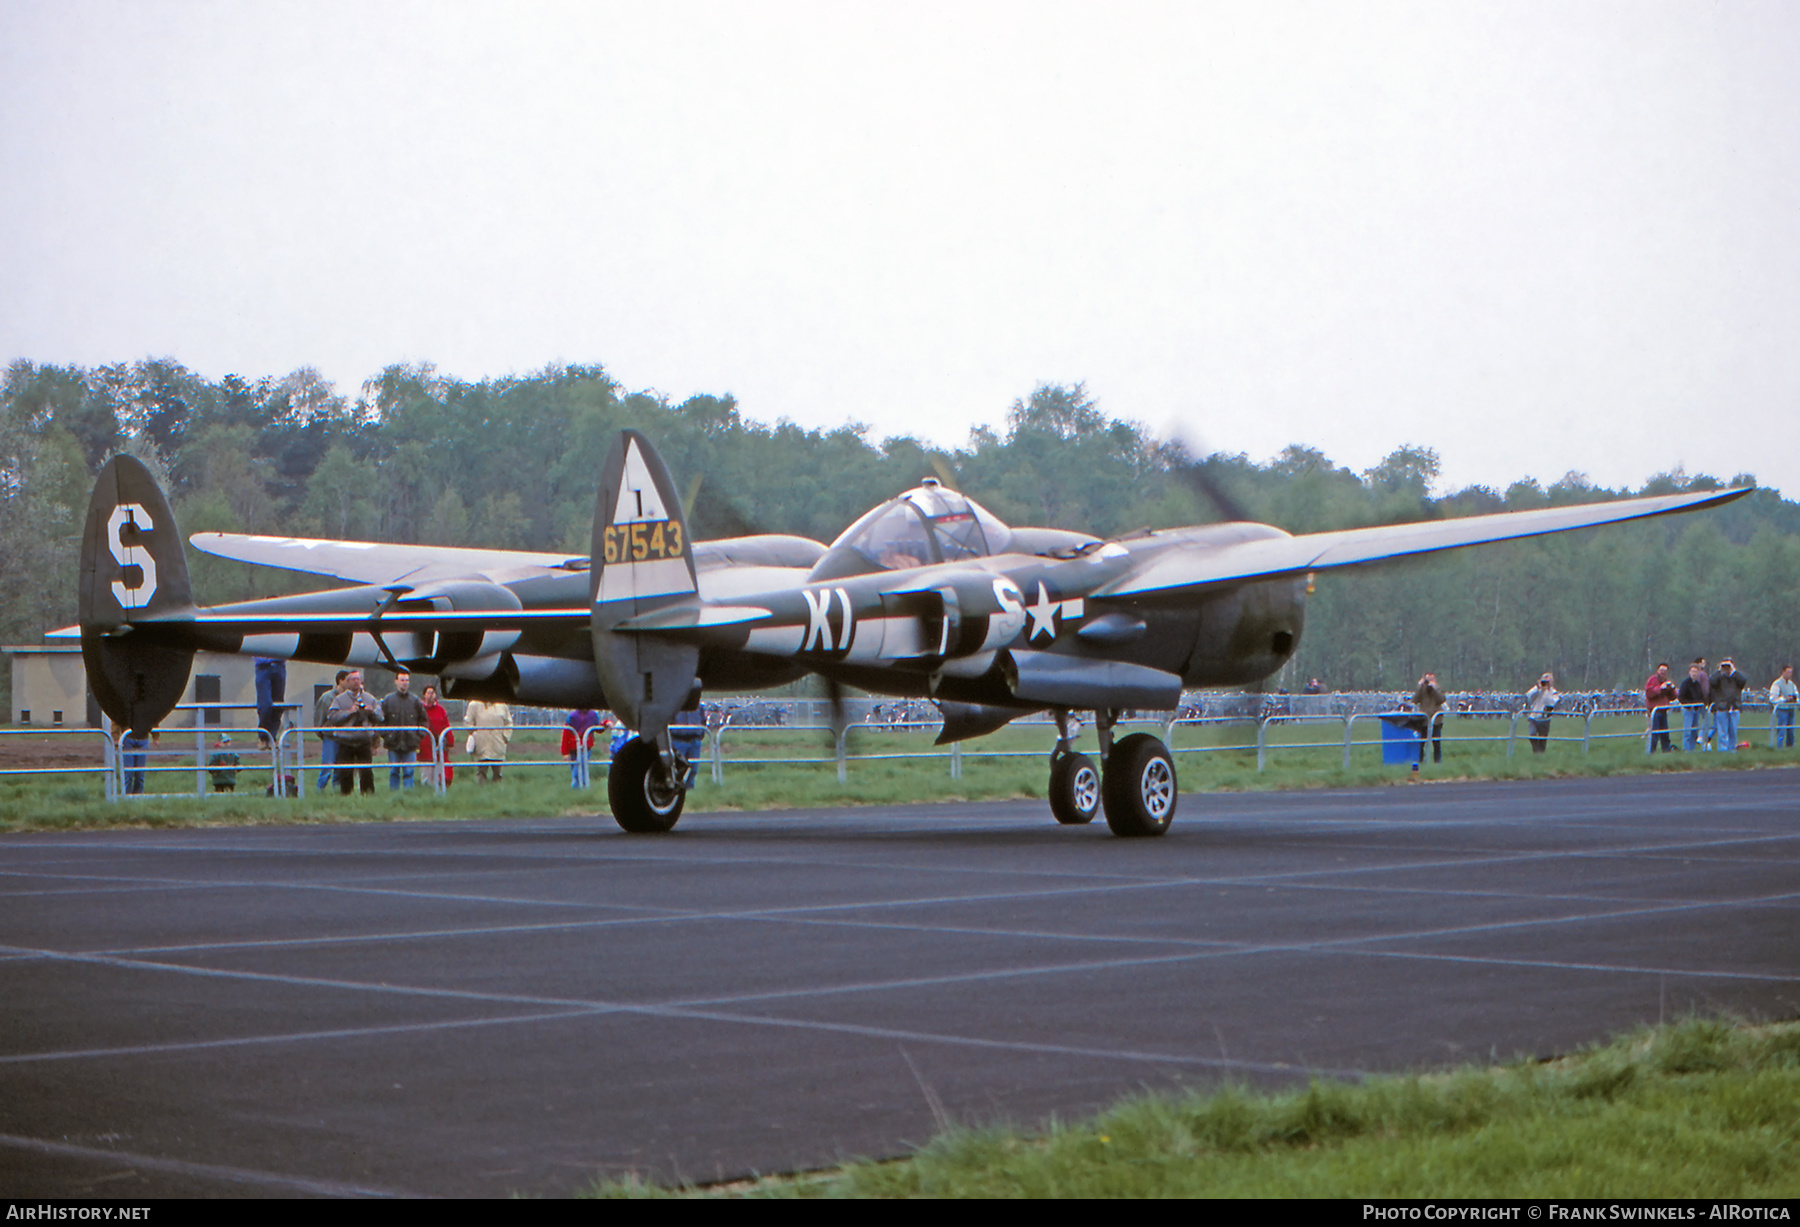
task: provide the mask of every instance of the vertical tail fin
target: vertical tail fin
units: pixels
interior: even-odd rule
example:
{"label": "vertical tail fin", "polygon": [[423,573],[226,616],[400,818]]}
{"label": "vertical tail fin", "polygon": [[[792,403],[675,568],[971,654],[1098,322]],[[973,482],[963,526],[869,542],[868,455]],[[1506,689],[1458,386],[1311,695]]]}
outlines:
{"label": "vertical tail fin", "polygon": [[684,707],[697,682],[699,648],[635,633],[616,633],[611,629],[626,619],[697,595],[697,581],[690,536],[677,489],[663,461],[648,440],[636,430],[625,430],[615,439],[602,472],[593,532],[591,573],[592,631],[596,670],[611,708],[644,738],[664,743],[669,720]]}
{"label": "vertical tail fin", "polygon": [[194,652],[177,638],[155,628],[193,609],[184,549],[170,505],[147,468],[132,456],[118,455],[104,466],[91,496],[80,557],[77,602],[84,660],[90,685],[103,711],[116,723],[143,734],[178,704],[186,688]]}

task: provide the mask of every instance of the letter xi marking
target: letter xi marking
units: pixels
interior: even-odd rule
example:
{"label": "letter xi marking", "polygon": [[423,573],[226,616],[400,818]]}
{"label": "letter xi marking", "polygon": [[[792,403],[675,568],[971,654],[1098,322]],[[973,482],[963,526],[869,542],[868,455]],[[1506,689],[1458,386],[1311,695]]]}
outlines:
{"label": "letter xi marking", "polygon": [[[803,590],[802,595],[808,608],[808,627],[801,651],[812,651],[816,645],[822,650],[831,651],[849,648],[853,633],[854,621],[850,599],[846,589]],[[829,616],[834,593],[842,610],[842,628],[834,635]]]}

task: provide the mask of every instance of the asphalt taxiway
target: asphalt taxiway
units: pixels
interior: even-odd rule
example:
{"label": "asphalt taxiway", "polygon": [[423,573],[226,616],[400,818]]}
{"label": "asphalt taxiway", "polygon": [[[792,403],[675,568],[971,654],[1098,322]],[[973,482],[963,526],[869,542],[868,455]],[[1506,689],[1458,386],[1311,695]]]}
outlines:
{"label": "asphalt taxiway", "polygon": [[0,838],[0,1191],[10,1196],[564,1194],[605,1173],[700,1181],[904,1152],[947,1120],[1039,1122],[1088,1112],[1143,1088],[1349,1075],[1560,1052],[1644,1022],[1697,1012],[1793,1018],[1800,1005],[1800,772],[1775,771],[1184,798],[1166,839],[1114,840],[1103,827],[1056,828],[1040,802],[688,815],[670,837],[626,837],[603,818],[13,835]]}

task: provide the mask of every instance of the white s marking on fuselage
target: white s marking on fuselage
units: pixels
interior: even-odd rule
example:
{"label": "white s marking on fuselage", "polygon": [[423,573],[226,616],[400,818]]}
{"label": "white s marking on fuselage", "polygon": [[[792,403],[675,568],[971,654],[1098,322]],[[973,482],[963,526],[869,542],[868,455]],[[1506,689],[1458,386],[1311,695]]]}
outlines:
{"label": "white s marking on fuselage", "polygon": [[1000,577],[992,580],[992,589],[1001,611],[991,617],[989,634],[983,646],[996,647],[1011,641],[1023,626],[1026,616],[1022,593],[1015,583],[1008,578]]}
{"label": "white s marking on fuselage", "polygon": [[109,549],[121,568],[137,567],[142,571],[139,585],[129,586],[120,581],[114,581],[111,586],[112,595],[123,609],[134,610],[146,606],[155,594],[157,586],[157,574],[154,562],[147,548],[137,544],[127,544],[123,538],[123,528],[128,522],[137,526],[139,541],[154,528],[154,523],[139,503],[115,505],[108,522]]}

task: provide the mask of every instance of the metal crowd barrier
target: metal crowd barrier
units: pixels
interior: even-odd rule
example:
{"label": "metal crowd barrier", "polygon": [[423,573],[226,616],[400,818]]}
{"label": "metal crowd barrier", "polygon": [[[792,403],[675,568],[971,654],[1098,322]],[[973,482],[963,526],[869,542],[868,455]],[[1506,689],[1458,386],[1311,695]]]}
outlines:
{"label": "metal crowd barrier", "polygon": [[26,727],[0,728],[0,736],[61,736],[100,737],[102,760],[100,766],[0,768],[0,778],[15,776],[61,775],[85,775],[102,774],[108,788],[107,797],[111,800],[112,744],[106,728]]}
{"label": "metal crowd barrier", "polygon": [[[1349,770],[1355,747],[1381,747],[1382,738],[1357,740],[1357,721],[1418,720],[1422,714],[1408,709],[1371,712],[1353,710],[1344,715],[1295,713],[1279,711],[1252,718],[1243,716],[1179,716],[1169,721],[1165,738],[1172,755],[1256,751],[1258,772],[1265,771],[1271,754],[1299,750],[1336,749],[1341,743],[1343,769]],[[1652,738],[1647,711],[1633,712],[1602,704],[1584,704],[1579,711],[1551,711],[1545,743],[1580,744],[1582,756],[1588,756],[1594,743],[1634,739],[1642,742],[1648,754]],[[1458,712],[1447,708],[1434,717],[1437,733],[1445,744],[1504,741],[1508,759],[1516,756],[1520,724],[1531,722],[1529,712]],[[1183,728],[1199,728],[1209,725],[1236,725],[1246,730],[1255,725],[1255,740],[1211,745],[1181,746],[1175,732]],[[1342,725],[1343,735],[1340,741],[1272,741],[1268,733],[1272,725]],[[1684,712],[1699,712],[1699,727],[1704,738],[1710,738],[1714,720],[1709,706],[1701,705],[1669,705],[1671,744],[1682,745]],[[1753,703],[1742,708],[1739,716],[1767,712],[1766,730],[1768,747],[1777,749],[1782,729],[1773,708]],[[1645,721],[1642,728],[1624,731],[1595,731],[1595,722],[1635,716]],[[1505,718],[1507,731],[1486,736],[1473,730],[1481,727],[1475,719]],[[1554,731],[1574,720],[1581,721],[1581,734]],[[1739,724],[1740,737],[1758,732],[1762,724]],[[1705,739],[1697,748],[1707,749]]]}
{"label": "metal crowd barrier", "polygon": [[[434,737],[427,726],[382,726],[364,726],[378,741],[371,749],[371,763],[365,767],[373,772],[388,770],[391,782],[394,770],[404,771],[408,765],[390,762],[375,757],[381,753],[380,736],[389,731],[416,732],[432,740],[434,751],[432,759],[417,758],[411,765],[416,782],[422,780],[435,794],[442,795],[450,785],[444,767],[461,764],[471,769],[481,766],[481,760],[466,755],[459,760],[449,756],[460,741],[477,731],[465,725],[453,725]],[[590,786],[593,738],[603,730],[597,725],[580,740],[573,760],[562,755],[558,744],[555,757],[522,758],[509,755],[498,762],[500,766],[517,768],[555,765],[571,770],[574,786],[585,789]],[[284,729],[278,745],[278,759],[292,766],[298,796],[305,797],[310,772],[305,761],[305,735],[346,732],[343,726],[295,725]],[[561,732],[570,728],[566,721],[560,724],[544,723],[513,724],[507,731],[512,733]],[[320,764],[316,768],[321,778],[327,770],[336,775],[338,764]],[[359,763],[347,770],[360,771],[366,766]],[[286,748],[289,736],[294,737],[291,751]],[[285,775],[278,771],[278,791]],[[315,779],[314,788],[324,787]]]}
{"label": "metal crowd barrier", "polygon": [[[849,764],[854,761],[946,759],[950,778],[962,779],[965,757],[1000,758],[1046,758],[1052,747],[1021,749],[986,748],[977,743],[952,742],[949,746],[932,746],[919,750],[850,752],[849,741],[852,731],[916,733],[935,732],[942,728],[942,720],[880,719],[853,720],[840,727],[817,721],[771,726],[763,723],[736,726],[728,712],[723,724],[708,729],[709,746],[706,755],[710,763],[713,783],[723,783],[725,762],[735,766],[798,765],[834,765],[839,783],[846,783]],[[829,738],[830,754],[766,757],[733,757],[728,760],[725,755],[725,734],[739,732],[823,733]],[[1036,714],[1010,722],[1007,728],[1042,728],[1055,732],[1055,721],[1046,715]],[[1119,726],[1145,725],[1166,730],[1167,722],[1161,717],[1140,716],[1119,720]]]}
{"label": "metal crowd barrier", "polygon": [[[909,708],[900,719],[871,716],[836,727],[824,722],[770,723],[766,704],[723,705],[724,717],[703,731],[701,756],[715,785],[724,783],[725,765],[833,765],[842,784],[851,761],[947,759],[950,778],[962,778],[964,757],[1033,758],[1048,754],[1049,747],[1014,749],[959,743],[915,749],[851,749],[851,733],[929,733],[941,728],[941,721],[917,719]],[[1358,738],[1359,722],[1418,717],[1418,712],[1402,710],[1365,710],[1367,695],[1304,697],[1344,701],[1333,710],[1320,703],[1286,705],[1266,703],[1254,713],[1240,696],[1223,696],[1239,706],[1238,714],[1140,714],[1119,724],[1158,727],[1173,756],[1254,751],[1259,773],[1275,754],[1341,748],[1343,768],[1350,769],[1355,749],[1381,747],[1384,738]],[[194,748],[174,745],[187,728],[165,730],[171,736],[143,747],[120,747],[109,721],[99,729],[0,729],[0,735],[101,737],[100,766],[0,769],[0,776],[101,774],[108,801],[125,798],[128,776],[194,772],[194,796],[213,795],[207,781],[211,770],[261,771],[261,763],[215,768],[207,766],[209,733],[241,732],[249,749],[240,759],[261,754],[259,729],[206,724],[206,712],[255,708],[254,704],[205,703],[180,705],[194,714]],[[1595,743],[1638,739],[1650,753],[1652,741],[1648,712],[1621,710],[1619,696],[1595,693],[1552,713],[1547,743],[1579,744],[1585,757]],[[1439,734],[1446,743],[1504,742],[1508,759],[1516,755],[1523,710],[1456,710],[1454,705],[1437,716]],[[308,768],[306,737],[342,729],[286,722],[269,752],[274,794],[285,795],[290,774],[298,796],[305,796],[313,770],[337,770],[337,766]],[[829,734],[829,753],[728,758],[727,737],[762,732]],[[569,767],[575,788],[593,786],[596,738],[612,731],[600,724],[580,738],[572,758],[561,755],[503,759],[503,766],[518,768]],[[455,766],[454,745],[473,730],[458,723],[433,740],[434,756],[411,763],[416,783],[441,796],[447,790],[446,765]],[[1740,712],[1739,738],[1748,739],[1765,732],[1769,748],[1782,748],[1781,709],[1752,699]],[[1702,751],[1714,728],[1714,714],[1706,704],[1668,704],[1670,745],[1687,746],[1687,717],[1694,714]],[[1342,726],[1342,738],[1294,741],[1270,738],[1272,725]],[[1179,733],[1225,726],[1243,728],[1243,738],[1224,737],[1219,744],[1181,745]],[[546,721],[513,724],[515,733],[560,733],[571,726]],[[1596,722],[1633,715],[1644,721],[1640,728],[1620,731],[1594,727]],[[1055,729],[1053,719],[1041,714],[1014,721],[1010,727]],[[377,761],[381,746],[376,741],[367,770],[404,770],[407,765]],[[1203,703],[1188,703],[1180,712],[1205,712]],[[407,726],[407,730],[431,737],[425,726]],[[1568,730],[1574,719],[1582,721],[1579,736]],[[740,725],[734,717],[754,713],[756,718]],[[601,750],[602,775],[611,758]],[[465,770],[480,761],[464,757]],[[378,739],[386,726],[370,727]]]}

